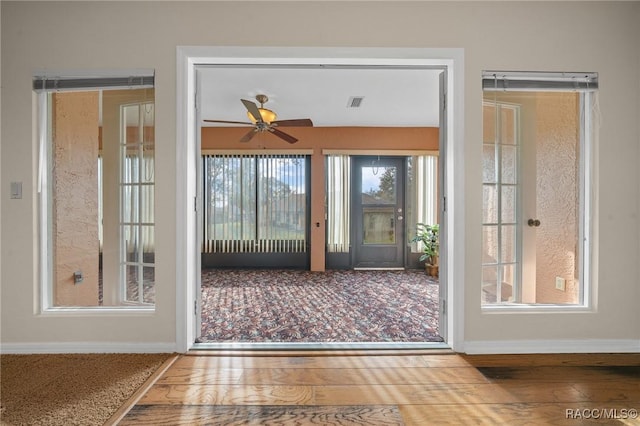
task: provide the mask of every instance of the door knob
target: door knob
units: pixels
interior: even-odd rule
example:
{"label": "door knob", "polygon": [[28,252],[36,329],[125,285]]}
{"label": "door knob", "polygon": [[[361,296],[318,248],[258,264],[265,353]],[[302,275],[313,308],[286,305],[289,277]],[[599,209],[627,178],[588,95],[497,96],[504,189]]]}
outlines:
{"label": "door knob", "polygon": [[541,223],[540,220],[536,219],[529,219],[528,222],[527,222],[530,227],[539,227]]}
{"label": "door knob", "polygon": [[398,216],[397,220],[398,219],[400,221],[404,220],[403,219],[403,216]]}

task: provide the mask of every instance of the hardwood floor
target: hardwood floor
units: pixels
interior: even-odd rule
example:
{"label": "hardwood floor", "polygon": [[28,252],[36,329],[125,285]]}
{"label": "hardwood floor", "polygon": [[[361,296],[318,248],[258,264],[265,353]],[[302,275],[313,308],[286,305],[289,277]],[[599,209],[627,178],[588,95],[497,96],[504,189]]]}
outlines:
{"label": "hardwood floor", "polygon": [[500,424],[517,425],[640,424],[635,410],[640,409],[640,354],[585,354],[472,356],[430,351],[385,353],[381,351],[360,353],[341,352],[227,353],[201,352],[178,356],[121,420],[120,425],[187,425],[210,424],[220,425],[259,424],[383,425]]}

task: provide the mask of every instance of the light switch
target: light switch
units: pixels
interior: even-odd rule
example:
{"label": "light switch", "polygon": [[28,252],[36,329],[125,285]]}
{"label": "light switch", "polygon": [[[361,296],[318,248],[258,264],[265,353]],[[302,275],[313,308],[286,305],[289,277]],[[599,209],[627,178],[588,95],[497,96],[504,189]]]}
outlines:
{"label": "light switch", "polygon": [[10,187],[11,185],[11,199],[22,199],[22,182],[11,182]]}

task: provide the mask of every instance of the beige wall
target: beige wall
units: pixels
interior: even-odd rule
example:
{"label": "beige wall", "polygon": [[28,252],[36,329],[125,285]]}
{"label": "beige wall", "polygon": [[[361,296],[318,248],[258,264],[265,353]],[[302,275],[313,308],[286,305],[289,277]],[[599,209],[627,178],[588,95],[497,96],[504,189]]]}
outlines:
{"label": "beige wall", "polygon": [[311,223],[319,223],[320,227],[312,226],[310,240],[310,262],[312,271],[325,271],[325,261],[325,182],[323,149],[360,150],[425,150],[438,151],[438,128],[373,128],[349,127],[335,128],[331,127],[297,128],[286,129],[286,132],[299,139],[295,145],[291,145],[270,134],[258,134],[248,143],[240,143],[239,140],[247,131],[246,127],[240,128],[210,128],[202,128],[201,146],[203,150],[210,149],[230,149],[234,150],[251,149],[313,149],[311,160]]}
{"label": "beige wall", "polygon": [[[3,345],[76,344],[120,343],[164,350],[176,340],[176,190],[176,124],[176,45],[242,46],[449,47],[464,48],[463,135],[457,135],[464,153],[464,201],[459,217],[466,241],[452,255],[464,259],[464,275],[460,287],[464,294],[464,317],[462,327],[466,346],[496,342],[526,340],[640,341],[640,286],[639,176],[640,56],[640,4],[636,2],[306,2],[145,2],[122,4],[107,2],[1,2],[2,28],[2,168],[1,336]],[[101,316],[41,316],[34,312],[38,293],[36,155],[31,74],[37,69],[130,68],[154,68],[156,72],[156,102],[157,230],[157,308],[154,314]],[[600,78],[600,144],[597,149],[597,238],[595,282],[595,311],[569,314],[490,314],[480,310],[480,277],[481,157],[482,119],[480,78],[482,69],[574,71],[598,71]],[[9,200],[10,181],[23,181],[24,199]],[[258,28],[255,22],[269,22],[268,30]]]}

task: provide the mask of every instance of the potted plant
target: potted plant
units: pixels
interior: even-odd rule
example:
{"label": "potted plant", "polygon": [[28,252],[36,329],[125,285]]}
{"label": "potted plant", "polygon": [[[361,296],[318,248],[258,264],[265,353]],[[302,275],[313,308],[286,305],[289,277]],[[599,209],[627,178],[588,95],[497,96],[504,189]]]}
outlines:
{"label": "potted plant", "polygon": [[419,261],[425,261],[425,269],[430,276],[438,277],[439,238],[439,224],[430,225],[422,223],[417,223],[416,228],[416,236],[410,241],[421,243],[423,253],[419,259]]}

